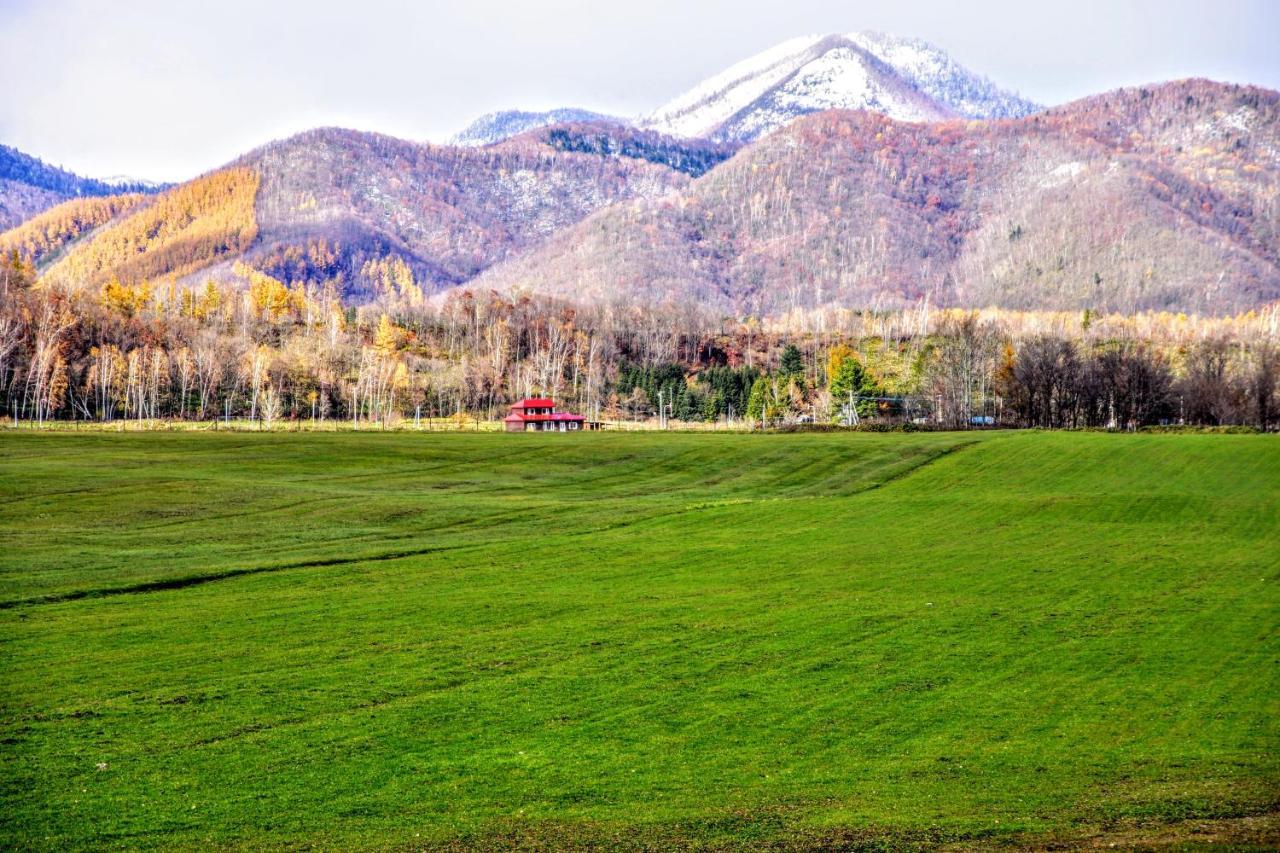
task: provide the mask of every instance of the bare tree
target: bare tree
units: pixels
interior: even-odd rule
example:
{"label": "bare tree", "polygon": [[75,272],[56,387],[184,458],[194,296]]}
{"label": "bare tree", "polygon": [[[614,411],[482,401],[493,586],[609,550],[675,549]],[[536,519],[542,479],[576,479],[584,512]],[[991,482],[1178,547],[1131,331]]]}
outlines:
{"label": "bare tree", "polygon": [[1280,349],[1273,340],[1265,340],[1252,347],[1247,383],[1248,397],[1252,405],[1254,420],[1259,429],[1266,431],[1280,418],[1278,410],[1277,399],[1280,394]]}
{"label": "bare tree", "polygon": [[941,339],[930,365],[928,379],[930,389],[941,405],[939,415],[942,421],[956,427],[968,427],[973,416],[987,413],[1000,343],[996,331],[979,322],[976,314],[968,314],[958,320],[946,320],[937,331]]}
{"label": "bare tree", "polygon": [[1187,353],[1184,375],[1178,389],[1185,419],[1192,423],[1218,425],[1236,422],[1242,406],[1242,394],[1232,379],[1229,368],[1231,353],[1231,344],[1223,338],[1213,338],[1193,347]]}

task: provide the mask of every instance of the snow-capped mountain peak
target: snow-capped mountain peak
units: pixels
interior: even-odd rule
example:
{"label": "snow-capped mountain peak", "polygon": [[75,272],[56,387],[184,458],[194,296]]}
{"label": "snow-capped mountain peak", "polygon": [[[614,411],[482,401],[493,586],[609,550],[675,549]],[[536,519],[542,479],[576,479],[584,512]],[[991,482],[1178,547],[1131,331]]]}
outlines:
{"label": "snow-capped mountain peak", "polygon": [[793,74],[810,59],[810,52],[821,36],[805,36],[791,39],[731,66],[724,71],[705,80],[656,110],[644,120],[644,124],[674,135],[691,136],[704,135],[707,130],[722,123]]}
{"label": "snow-capped mountain peak", "polygon": [[892,37],[870,32],[823,36],[812,35],[791,39],[734,65],[679,96],[642,120],[641,125],[670,134],[743,142],[753,140],[805,114],[833,108],[871,110],[905,121],[927,121],[956,116],[975,118],[1013,117],[1036,111],[1036,105],[1001,90],[982,77],[966,70],[941,50],[921,40]]}

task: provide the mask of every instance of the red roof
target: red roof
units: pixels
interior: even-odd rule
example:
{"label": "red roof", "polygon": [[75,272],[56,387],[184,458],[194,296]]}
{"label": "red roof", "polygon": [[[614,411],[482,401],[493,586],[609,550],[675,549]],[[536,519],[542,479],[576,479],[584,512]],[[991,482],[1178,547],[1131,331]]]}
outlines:
{"label": "red roof", "polygon": [[503,420],[512,422],[575,421],[585,421],[585,416],[569,413],[558,412],[558,413],[543,415],[536,415],[524,414],[514,411]]}
{"label": "red roof", "polygon": [[[585,422],[585,417],[577,414],[554,411],[554,401],[550,398],[526,398],[512,405],[510,414],[503,421],[508,422]],[[540,409],[551,410],[546,413],[528,413],[528,409]]]}

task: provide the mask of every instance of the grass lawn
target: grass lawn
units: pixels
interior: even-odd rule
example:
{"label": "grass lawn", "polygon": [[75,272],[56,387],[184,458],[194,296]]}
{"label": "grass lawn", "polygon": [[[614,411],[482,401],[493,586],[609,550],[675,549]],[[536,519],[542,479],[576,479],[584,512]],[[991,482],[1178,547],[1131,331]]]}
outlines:
{"label": "grass lawn", "polygon": [[0,434],[0,844],[9,849],[273,847],[877,847],[1228,842],[1274,850],[1280,834],[1280,444],[1268,436],[1028,434],[815,435]]}

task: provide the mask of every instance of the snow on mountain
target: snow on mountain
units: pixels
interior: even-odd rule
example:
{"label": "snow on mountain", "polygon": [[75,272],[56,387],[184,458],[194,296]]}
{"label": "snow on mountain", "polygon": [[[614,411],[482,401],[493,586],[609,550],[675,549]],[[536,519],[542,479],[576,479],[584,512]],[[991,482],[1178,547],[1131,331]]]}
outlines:
{"label": "snow on mountain", "polygon": [[875,55],[909,80],[919,89],[933,98],[946,104],[964,117],[978,119],[1018,118],[1040,111],[1041,106],[1010,92],[1001,89],[985,77],[970,71],[956,62],[944,51],[921,39],[900,37],[867,31],[844,36]]}
{"label": "snow on mountain", "polygon": [[481,116],[449,140],[449,144],[472,147],[493,144],[527,131],[556,124],[566,123],[601,122],[626,125],[631,124],[628,120],[577,108],[561,108],[540,112],[512,110],[494,112]]}
{"label": "snow on mountain", "polygon": [[726,316],[777,316],[796,309],[931,304],[1040,310],[1134,313],[1148,310],[1227,315],[1280,300],[1280,231],[1275,213],[1280,186],[1280,93],[1198,79],[1109,92],[1016,120],[933,123],[899,122],[873,112],[833,110],[810,115],[742,148],[707,173],[664,195],[635,196],[602,208],[522,255],[505,259],[466,285],[474,291],[534,292],[610,305],[697,304]]}
{"label": "snow on mountain", "polygon": [[734,65],[688,90],[642,120],[642,125],[680,136],[706,136],[721,124],[786,79],[812,58],[810,52],[818,38],[810,36],[791,39]]}
{"label": "snow on mountain", "polygon": [[166,188],[169,184],[149,180],[126,175],[116,175],[99,179],[102,183],[125,190],[134,191],[140,190],[145,191],[156,191]]}
{"label": "snow on mountain", "polygon": [[697,85],[642,120],[642,125],[665,133],[744,142],[762,136],[804,114],[835,108],[870,110],[904,121],[927,121],[956,116],[975,118],[1017,117],[1037,110],[1036,105],[1005,91],[959,65],[944,52],[926,42],[871,33],[852,33],[843,35],[813,35],[791,39],[739,63]]}
{"label": "snow on mountain", "polygon": [[904,121],[934,121],[952,117],[954,113],[947,107],[924,95],[874,56],[856,46],[823,40],[810,52],[816,57],[805,63],[792,75],[722,123],[713,138],[745,142],[759,138],[803,115],[831,109],[860,109],[879,113]]}

